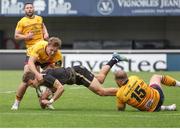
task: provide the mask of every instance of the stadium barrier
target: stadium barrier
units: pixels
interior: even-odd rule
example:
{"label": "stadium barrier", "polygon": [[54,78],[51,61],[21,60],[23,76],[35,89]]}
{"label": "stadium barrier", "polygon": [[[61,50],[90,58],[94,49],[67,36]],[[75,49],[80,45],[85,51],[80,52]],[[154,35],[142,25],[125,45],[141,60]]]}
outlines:
{"label": "stadium barrier", "polygon": [[[104,64],[106,64],[108,60],[112,57],[112,53],[114,52],[118,52],[123,56],[129,58],[129,62],[121,62],[115,65],[112,69],[112,71],[119,69],[122,69],[126,71],[130,71],[137,72],[142,71],[146,72],[163,71],[180,71],[180,51],[178,50],[131,50],[127,49],[129,50],[62,50],[63,55],[64,59],[63,62],[63,66],[68,67],[70,67],[76,65],[82,65],[86,67],[93,72],[98,72]],[[22,70],[24,65],[25,55],[26,57],[25,50],[0,50],[0,70]]]}

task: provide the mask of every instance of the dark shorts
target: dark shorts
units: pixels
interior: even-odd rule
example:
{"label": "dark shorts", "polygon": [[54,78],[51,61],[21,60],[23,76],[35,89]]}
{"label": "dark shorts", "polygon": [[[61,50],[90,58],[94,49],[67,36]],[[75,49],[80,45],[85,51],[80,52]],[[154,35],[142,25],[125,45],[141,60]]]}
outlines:
{"label": "dark shorts", "polygon": [[74,66],[73,68],[75,73],[76,79],[75,78],[76,82],[74,82],[78,85],[83,85],[87,87],[89,87],[91,83],[94,78],[94,75],[88,70],[84,67],[82,66]]}
{"label": "dark shorts", "polygon": [[45,73],[43,77],[45,81],[44,82],[44,86],[45,84],[48,88],[49,87],[53,86],[54,83],[57,78],[62,85],[66,84],[73,85],[73,84],[82,85],[86,87],[89,87],[91,83],[94,78],[94,75],[84,67],[80,66],[72,66],[74,67],[63,68],[65,67],[53,69],[49,69],[43,72]]}
{"label": "dark shorts", "polygon": [[164,99],[164,95],[162,89],[160,88],[161,87],[156,84],[151,84],[153,85],[149,86],[157,90],[160,96],[159,102],[158,103],[154,111],[154,112],[159,111],[160,111],[162,104],[163,106]]}
{"label": "dark shorts", "polygon": [[[49,62],[45,63],[36,62],[35,65],[37,66],[41,66],[39,67],[44,68],[48,66],[49,65],[51,64]],[[26,56],[26,58],[24,64],[25,65],[27,65],[29,60],[29,56]]]}

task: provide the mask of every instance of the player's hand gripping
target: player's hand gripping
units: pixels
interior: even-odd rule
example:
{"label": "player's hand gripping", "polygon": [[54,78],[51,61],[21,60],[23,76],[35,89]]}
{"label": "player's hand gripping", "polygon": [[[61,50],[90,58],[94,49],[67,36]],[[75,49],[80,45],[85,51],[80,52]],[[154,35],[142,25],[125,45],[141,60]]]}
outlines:
{"label": "player's hand gripping", "polygon": [[53,103],[55,101],[53,99],[49,100],[45,99],[40,101],[43,103],[41,104],[48,105],[49,105]]}
{"label": "player's hand gripping", "polygon": [[42,74],[38,73],[37,72],[36,77],[38,81],[42,81],[43,79],[43,78]]}
{"label": "player's hand gripping", "polygon": [[25,40],[31,40],[33,38],[34,34],[33,32],[29,32],[26,36]]}

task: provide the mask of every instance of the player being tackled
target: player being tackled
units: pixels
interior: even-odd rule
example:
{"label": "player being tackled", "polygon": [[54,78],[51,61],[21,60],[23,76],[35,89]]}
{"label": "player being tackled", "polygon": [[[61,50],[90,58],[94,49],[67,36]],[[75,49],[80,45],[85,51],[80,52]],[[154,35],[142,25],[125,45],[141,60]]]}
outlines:
{"label": "player being tackled", "polygon": [[83,85],[96,94],[102,96],[115,96],[117,91],[117,88],[109,87],[111,88],[104,88],[102,85],[108,73],[113,65],[120,61],[122,61],[126,58],[123,58],[117,54],[115,53],[114,53],[111,60],[105,65],[102,68],[99,73],[100,74],[95,75],[93,74],[83,66],[76,66],[65,68],[61,67],[63,68],[49,69],[45,71],[45,72],[41,74],[43,79],[44,80],[39,81],[36,77],[34,73],[30,72],[24,74],[23,79],[23,81],[25,84],[26,82],[29,87],[31,85],[36,88],[40,86],[41,85],[43,85],[49,88],[55,88],[56,90],[54,93],[53,97],[49,100],[48,98],[44,99],[44,97],[41,97],[41,102],[43,106],[46,105],[52,104],[55,101],[61,96],[64,90],[63,84],[73,85],[71,84]]}

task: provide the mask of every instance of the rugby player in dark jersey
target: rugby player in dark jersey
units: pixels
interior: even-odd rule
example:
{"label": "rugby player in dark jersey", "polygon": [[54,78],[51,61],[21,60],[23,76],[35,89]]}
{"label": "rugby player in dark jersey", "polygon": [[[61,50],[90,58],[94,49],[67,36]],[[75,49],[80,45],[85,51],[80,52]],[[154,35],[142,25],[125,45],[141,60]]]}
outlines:
{"label": "rugby player in dark jersey", "polygon": [[42,73],[43,80],[39,81],[37,80],[39,79],[35,78],[35,74],[31,72],[27,72],[23,77],[23,82],[36,88],[41,85],[44,85],[49,88],[55,88],[56,90],[52,98],[49,100],[46,99],[42,100],[42,103],[46,105],[51,104],[61,96],[64,90],[63,84],[73,85],[71,84],[83,85],[96,94],[102,96],[115,96],[118,89],[116,88],[104,88],[102,85],[105,79],[107,74],[113,65],[120,61],[127,61],[127,59],[119,56],[119,55],[115,53],[112,58],[101,70],[97,76],[96,74],[96,76],[86,69],[85,67],[81,66],[76,66],[65,68],[59,68],[46,70],[46,71]]}

